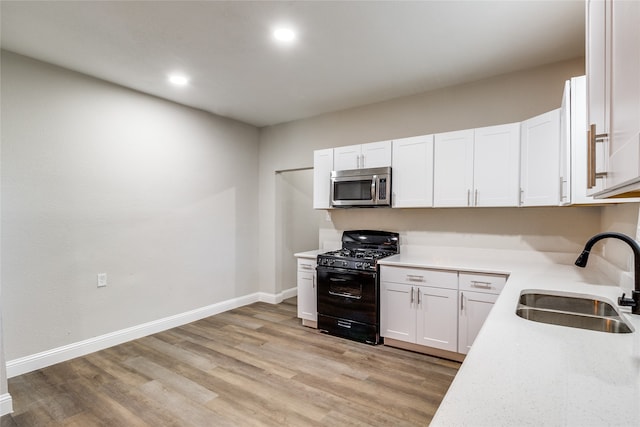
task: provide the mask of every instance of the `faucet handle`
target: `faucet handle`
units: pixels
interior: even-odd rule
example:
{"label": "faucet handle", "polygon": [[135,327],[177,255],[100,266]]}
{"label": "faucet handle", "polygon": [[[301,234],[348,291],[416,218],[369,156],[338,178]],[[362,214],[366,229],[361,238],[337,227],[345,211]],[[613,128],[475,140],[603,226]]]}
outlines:
{"label": "faucet handle", "polygon": [[626,293],[623,293],[621,297],[618,298],[618,305],[621,306],[635,307],[637,304],[635,300],[631,298],[625,298]]}

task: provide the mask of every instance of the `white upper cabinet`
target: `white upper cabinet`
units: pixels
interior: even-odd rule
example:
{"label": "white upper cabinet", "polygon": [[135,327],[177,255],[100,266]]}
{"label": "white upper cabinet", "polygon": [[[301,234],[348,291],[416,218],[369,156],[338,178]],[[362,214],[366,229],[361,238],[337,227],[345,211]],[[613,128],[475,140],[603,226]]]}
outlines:
{"label": "white upper cabinet", "polygon": [[381,141],[366,144],[337,147],[334,150],[334,170],[346,170],[364,168],[386,167],[391,166],[392,141]]}
{"label": "white upper cabinet", "polygon": [[559,154],[560,178],[560,205],[570,205],[572,200],[571,173],[571,143],[572,133],[571,129],[572,123],[572,103],[571,81],[567,80],[565,85],[560,112],[560,150]]}
{"label": "white upper cabinet", "polygon": [[560,167],[560,108],[522,122],[521,127],[521,206],[551,206],[560,204],[560,190],[561,186]]}
{"label": "white upper cabinet", "polygon": [[520,123],[509,124],[475,129],[474,154],[474,179],[473,206],[517,206],[519,198],[519,179]]}
{"label": "white upper cabinet", "polygon": [[592,1],[587,2],[587,49],[588,125],[596,130],[590,136],[591,147],[603,141],[605,153],[606,173],[603,192],[596,193],[596,197],[629,196],[640,196],[640,1]]}
{"label": "white upper cabinet", "polygon": [[588,124],[595,124],[597,134],[608,134],[609,130],[610,88],[609,80],[611,69],[610,50],[607,46],[611,37],[611,2],[600,0],[588,0],[586,11],[587,24],[586,29],[586,61],[588,108],[587,112],[589,120]]}
{"label": "white upper cabinet", "polygon": [[434,157],[434,207],[464,207],[471,206],[471,192],[473,184],[473,153],[474,129],[435,134]]}
{"label": "white upper cabinet", "polygon": [[330,176],[333,169],[334,159],[333,155],[334,149],[328,149],[318,150],[314,151],[314,175],[313,198],[313,209],[326,209],[330,208]]}
{"label": "white upper cabinet", "polygon": [[392,169],[393,179],[393,189],[392,206],[397,208],[414,207],[433,207],[433,135],[426,135],[400,139],[393,141]]}
{"label": "white upper cabinet", "polygon": [[434,173],[434,207],[485,206],[517,206],[519,186],[519,153],[520,123],[514,123],[477,129],[437,134],[435,138]]}
{"label": "white upper cabinet", "polygon": [[360,168],[361,152],[361,145],[353,145],[349,146],[338,147],[334,148],[334,162],[335,170],[347,170],[356,169]]}

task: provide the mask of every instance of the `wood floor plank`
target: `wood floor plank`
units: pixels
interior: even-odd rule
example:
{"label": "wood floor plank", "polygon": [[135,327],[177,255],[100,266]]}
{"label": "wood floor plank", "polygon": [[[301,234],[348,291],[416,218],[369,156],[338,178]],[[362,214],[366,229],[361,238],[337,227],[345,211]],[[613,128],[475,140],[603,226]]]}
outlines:
{"label": "wood floor plank", "polygon": [[2,417],[2,427],[115,426],[243,426],[253,427],[292,426],[383,426],[406,427],[428,425],[459,367],[459,363],[385,346],[373,346],[330,336],[302,326],[296,316],[296,302],[295,297],[280,304],[256,303],[188,324],[10,379],[9,388],[13,400],[14,414]]}

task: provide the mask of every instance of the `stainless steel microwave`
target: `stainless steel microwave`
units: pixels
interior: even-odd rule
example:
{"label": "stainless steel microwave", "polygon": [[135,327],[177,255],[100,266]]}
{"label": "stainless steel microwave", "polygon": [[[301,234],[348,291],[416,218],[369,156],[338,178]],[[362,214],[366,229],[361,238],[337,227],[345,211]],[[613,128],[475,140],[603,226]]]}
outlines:
{"label": "stainless steel microwave", "polygon": [[391,167],[383,167],[381,168],[369,168],[335,171],[331,171],[331,177],[330,194],[332,207],[382,207],[391,205]]}

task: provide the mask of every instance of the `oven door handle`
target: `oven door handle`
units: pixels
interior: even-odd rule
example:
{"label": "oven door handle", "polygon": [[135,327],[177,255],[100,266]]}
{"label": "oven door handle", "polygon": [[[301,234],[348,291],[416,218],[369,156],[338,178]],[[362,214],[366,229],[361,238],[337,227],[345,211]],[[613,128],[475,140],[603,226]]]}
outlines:
{"label": "oven door handle", "polygon": [[345,293],[341,293],[330,291],[329,290],[329,294],[335,296],[339,296],[354,299],[361,299],[361,295],[356,295]]}
{"label": "oven door handle", "polygon": [[345,282],[348,280],[344,279],[340,279],[332,277],[330,277],[329,280],[333,282]]}

